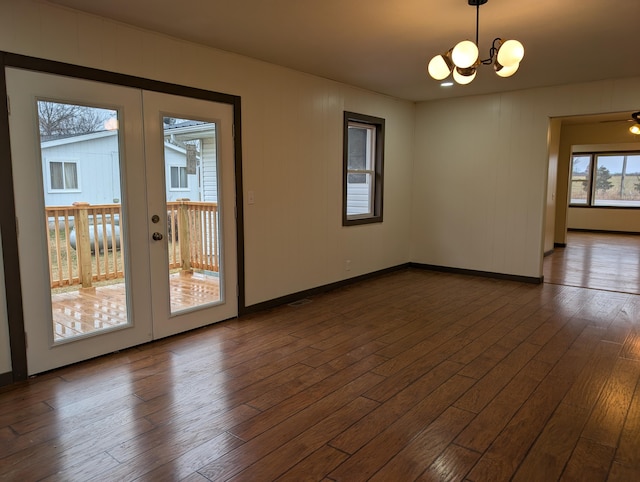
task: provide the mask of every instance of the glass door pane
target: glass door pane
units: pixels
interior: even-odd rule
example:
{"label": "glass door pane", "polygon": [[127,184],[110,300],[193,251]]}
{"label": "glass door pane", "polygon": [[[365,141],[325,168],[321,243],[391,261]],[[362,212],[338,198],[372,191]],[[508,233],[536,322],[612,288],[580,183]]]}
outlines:
{"label": "glass door pane", "polygon": [[37,109],[42,169],[42,180],[48,249],[48,266],[51,295],[53,342],[58,343],[129,325],[127,304],[125,266],[123,254],[124,223],[119,222],[123,216],[121,207],[120,144],[117,111],[105,108],[44,100],[37,100]]}
{"label": "glass door pane", "polygon": [[167,182],[165,193],[167,208],[167,228],[170,310],[172,314],[219,302],[221,298],[219,280],[220,264],[219,260],[220,252],[218,204],[218,189],[216,124],[212,122],[163,116],[165,178]]}

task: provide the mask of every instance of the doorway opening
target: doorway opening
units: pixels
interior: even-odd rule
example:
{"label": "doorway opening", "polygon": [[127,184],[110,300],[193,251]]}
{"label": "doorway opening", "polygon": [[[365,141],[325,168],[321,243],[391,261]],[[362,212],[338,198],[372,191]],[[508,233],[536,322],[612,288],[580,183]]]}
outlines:
{"label": "doorway opening", "polygon": [[[553,209],[547,211],[547,218],[553,216],[553,223],[546,228],[545,247],[546,256],[543,261],[543,273],[545,282],[627,293],[639,293],[637,278],[637,246],[640,240],[636,233],[640,233],[638,218],[640,211],[636,208],[623,205],[617,200],[624,190],[634,195],[634,184],[640,181],[633,173],[638,170],[626,161],[628,152],[640,150],[640,142],[628,130],[630,111],[612,113],[575,116],[551,119],[550,130],[549,189],[548,204],[553,200]],[[605,171],[607,183],[589,182],[588,176],[582,180],[579,161],[582,153],[605,153],[606,159],[596,166]],[[593,179],[602,181],[603,176],[598,170]],[[603,206],[601,199],[609,200]],[[554,242],[549,243],[550,232]],[[588,190],[599,190],[594,194]]]}

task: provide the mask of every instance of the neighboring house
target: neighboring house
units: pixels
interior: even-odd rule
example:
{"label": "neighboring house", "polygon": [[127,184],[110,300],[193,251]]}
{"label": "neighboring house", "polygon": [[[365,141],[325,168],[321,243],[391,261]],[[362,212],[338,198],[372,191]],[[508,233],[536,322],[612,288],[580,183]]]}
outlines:
{"label": "neighboring house", "polygon": [[201,200],[199,183],[200,173],[200,165],[196,166],[196,174],[189,174],[189,169],[187,165],[187,156],[185,147],[177,146],[165,141],[164,149],[165,167],[166,201],[173,201],[186,198],[192,201],[196,201]]}
{"label": "neighboring house", "polygon": [[[119,177],[119,162],[117,130],[107,130],[86,134],[45,139],[41,143],[44,200],[46,206],[67,206],[79,201],[95,204],[117,204],[121,202],[121,195]],[[189,121],[166,127],[164,151],[166,194],[167,201],[187,198],[193,201],[207,201],[212,202],[217,200],[215,126],[209,123]],[[194,151],[188,155],[186,142],[197,142],[202,147],[203,153]]]}
{"label": "neighboring house", "polygon": [[68,206],[80,200],[92,204],[108,204],[120,202],[119,164],[117,131],[102,131],[88,134],[55,138],[41,142],[41,154],[43,174],[43,191],[46,206]]}
{"label": "neighboring house", "polygon": [[[178,146],[186,160],[186,143],[196,143],[199,147],[196,162],[197,179],[194,183],[197,187],[197,196],[189,198],[194,201],[218,202],[217,192],[218,188],[217,181],[217,137],[215,124],[199,121],[188,120],[164,126],[165,142],[166,180],[175,179],[176,169],[172,169],[167,156],[168,146]],[[173,196],[170,192],[168,184],[167,189],[167,200],[174,200]],[[194,191],[190,186],[190,193]],[[178,196],[174,199],[182,197],[190,196]]]}

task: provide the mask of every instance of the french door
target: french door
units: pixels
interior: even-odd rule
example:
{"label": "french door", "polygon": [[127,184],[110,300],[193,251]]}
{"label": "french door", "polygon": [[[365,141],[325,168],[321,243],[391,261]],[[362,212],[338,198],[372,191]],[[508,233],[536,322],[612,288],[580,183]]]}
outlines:
{"label": "french door", "polygon": [[237,296],[234,156],[232,134],[233,112],[230,105],[30,71],[8,68],[6,72],[10,109],[10,133],[27,351],[28,373],[33,374],[236,316]]}

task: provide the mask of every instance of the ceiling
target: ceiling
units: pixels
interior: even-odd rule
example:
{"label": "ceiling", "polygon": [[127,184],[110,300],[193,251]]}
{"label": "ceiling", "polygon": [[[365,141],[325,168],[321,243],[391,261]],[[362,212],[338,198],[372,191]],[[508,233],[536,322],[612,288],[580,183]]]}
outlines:
{"label": "ceiling", "polygon": [[493,74],[491,66],[480,66],[476,80],[466,86],[442,87],[426,73],[425,67],[431,57],[444,52],[461,40],[475,38],[476,7],[468,5],[467,0],[218,0],[47,0],[51,3],[114,19],[121,22],[342,82],[399,98],[418,101],[606,79],[640,76],[640,56],[638,52],[638,22],[640,18],[640,0],[490,0],[480,8],[479,48],[482,58],[486,58],[492,41],[496,37],[519,39],[525,45],[525,56],[517,73],[511,78],[503,79]]}

